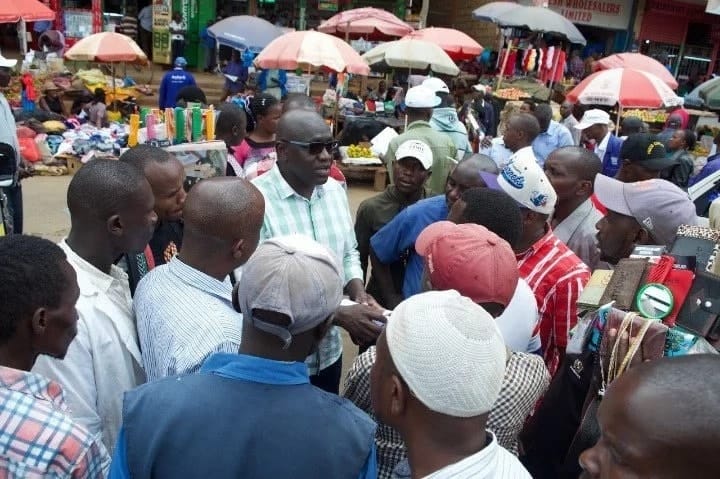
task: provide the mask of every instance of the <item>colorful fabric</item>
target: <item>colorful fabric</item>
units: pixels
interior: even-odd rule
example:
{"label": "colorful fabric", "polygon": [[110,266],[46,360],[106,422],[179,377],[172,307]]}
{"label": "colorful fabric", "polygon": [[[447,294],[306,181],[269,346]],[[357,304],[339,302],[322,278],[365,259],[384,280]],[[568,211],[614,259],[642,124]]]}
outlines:
{"label": "colorful fabric", "polygon": [[45,477],[102,478],[108,470],[110,459],[103,445],[84,429],[70,418],[60,385],[37,374],[0,366],[0,452],[0,477],[34,478]]}
{"label": "colorful fabric", "polygon": [[518,256],[519,273],[533,290],[541,317],[538,327],[540,332],[545,362],[553,376],[565,351],[570,329],[577,323],[577,299],[590,277],[590,270],[568,247],[553,234],[552,230],[548,226],[548,232],[525,252]]}
{"label": "colorful fabric", "polygon": [[259,176],[273,168],[277,160],[275,142],[256,142],[249,138],[245,138],[238,147],[234,149],[234,153],[229,159],[229,163],[235,172],[236,176],[251,180]]}

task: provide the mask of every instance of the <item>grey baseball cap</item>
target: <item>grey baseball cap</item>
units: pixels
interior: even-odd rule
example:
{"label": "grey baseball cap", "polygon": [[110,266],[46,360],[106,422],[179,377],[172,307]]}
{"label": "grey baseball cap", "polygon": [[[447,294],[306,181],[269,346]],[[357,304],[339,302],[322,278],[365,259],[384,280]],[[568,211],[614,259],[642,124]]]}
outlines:
{"label": "grey baseball cap", "polygon": [[[254,327],[277,336],[283,341],[285,349],[290,346],[293,336],[310,330],[323,322],[334,313],[341,303],[343,291],[343,275],[335,257],[327,248],[308,237],[300,235],[291,235],[272,238],[260,245],[244,267],[237,291],[237,302],[243,314],[243,321],[251,320]],[[258,309],[280,313],[289,317],[289,323],[285,325],[275,324],[255,317],[253,312]]]}
{"label": "grey baseball cap", "polygon": [[631,183],[624,183],[612,178],[602,175],[597,175],[594,184],[594,191],[600,203],[608,209],[617,213],[635,218],[638,223],[650,233],[656,244],[671,246],[675,239],[677,230],[680,225],[698,225],[698,220],[694,203],[689,198],[687,193],[672,183],[661,179],[653,179]]}

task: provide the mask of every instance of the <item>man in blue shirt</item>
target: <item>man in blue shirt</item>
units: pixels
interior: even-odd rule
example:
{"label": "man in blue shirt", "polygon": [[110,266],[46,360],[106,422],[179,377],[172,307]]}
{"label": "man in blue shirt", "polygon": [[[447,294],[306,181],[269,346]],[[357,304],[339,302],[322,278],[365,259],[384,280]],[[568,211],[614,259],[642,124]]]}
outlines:
{"label": "man in blue shirt", "polygon": [[332,252],[309,237],[294,235],[271,238],[261,245],[246,264],[242,277],[233,294],[233,307],[243,313],[243,340],[238,354],[216,353],[210,356],[197,374],[168,378],[145,385],[125,395],[123,424],[110,473],[114,478],[145,477],[151,470],[154,477],[271,478],[327,478],[368,479],[377,477],[376,453],[374,444],[375,422],[348,401],[311,385],[305,360],[329,330],[343,294],[343,273]]}
{"label": "man in blue shirt", "polygon": [[532,144],[533,151],[541,167],[549,155],[558,148],[575,145],[571,132],[566,127],[553,119],[553,112],[550,104],[538,104],[533,113],[539,122],[541,130],[540,134],[535,138]]}
{"label": "man in blue shirt", "polygon": [[[377,280],[379,288],[387,291],[385,308],[392,309],[403,299],[421,292],[422,258],[414,251],[415,239],[425,227],[433,223],[447,218],[449,209],[466,189],[485,185],[479,174],[482,171],[497,173],[497,168],[491,159],[483,155],[474,155],[459,163],[447,177],[444,196],[437,196],[420,201],[403,210],[373,236],[370,241],[371,251],[370,255],[373,275]],[[405,263],[405,270],[402,291],[397,291],[393,282],[390,265],[399,262]]]}
{"label": "man in blue shirt", "polygon": [[159,90],[159,109],[174,108],[176,105],[176,99],[180,90],[186,86],[195,86],[196,82],[192,74],[184,70],[187,65],[187,61],[182,57],[176,57],[174,64],[174,69],[165,74],[161,82]]}

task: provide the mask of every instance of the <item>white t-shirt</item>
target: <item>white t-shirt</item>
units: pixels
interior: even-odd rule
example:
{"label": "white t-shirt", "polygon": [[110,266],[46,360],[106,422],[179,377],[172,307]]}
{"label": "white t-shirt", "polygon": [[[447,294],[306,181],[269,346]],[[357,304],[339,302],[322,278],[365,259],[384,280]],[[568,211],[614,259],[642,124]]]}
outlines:
{"label": "white t-shirt", "polygon": [[508,348],[516,352],[526,352],[531,353],[537,351],[542,347],[539,332],[533,335],[539,320],[539,314],[535,297],[531,289],[524,279],[520,278],[513,296],[505,311],[495,320]]}
{"label": "white t-shirt", "polygon": [[492,435],[492,441],[480,451],[460,461],[445,467],[425,477],[424,479],[532,479],[531,476],[517,458],[498,444],[494,434],[488,431],[488,435]]}

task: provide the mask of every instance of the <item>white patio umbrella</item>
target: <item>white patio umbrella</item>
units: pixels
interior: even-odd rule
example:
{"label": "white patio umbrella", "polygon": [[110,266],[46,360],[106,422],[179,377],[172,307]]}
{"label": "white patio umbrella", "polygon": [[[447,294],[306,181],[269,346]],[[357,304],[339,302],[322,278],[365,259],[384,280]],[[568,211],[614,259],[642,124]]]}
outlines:
{"label": "white patio umbrella", "polygon": [[365,53],[362,57],[374,70],[391,69],[407,69],[413,72],[425,72],[430,70],[436,73],[454,76],[459,74],[459,69],[447,53],[438,45],[426,41],[409,38],[383,43]]}

